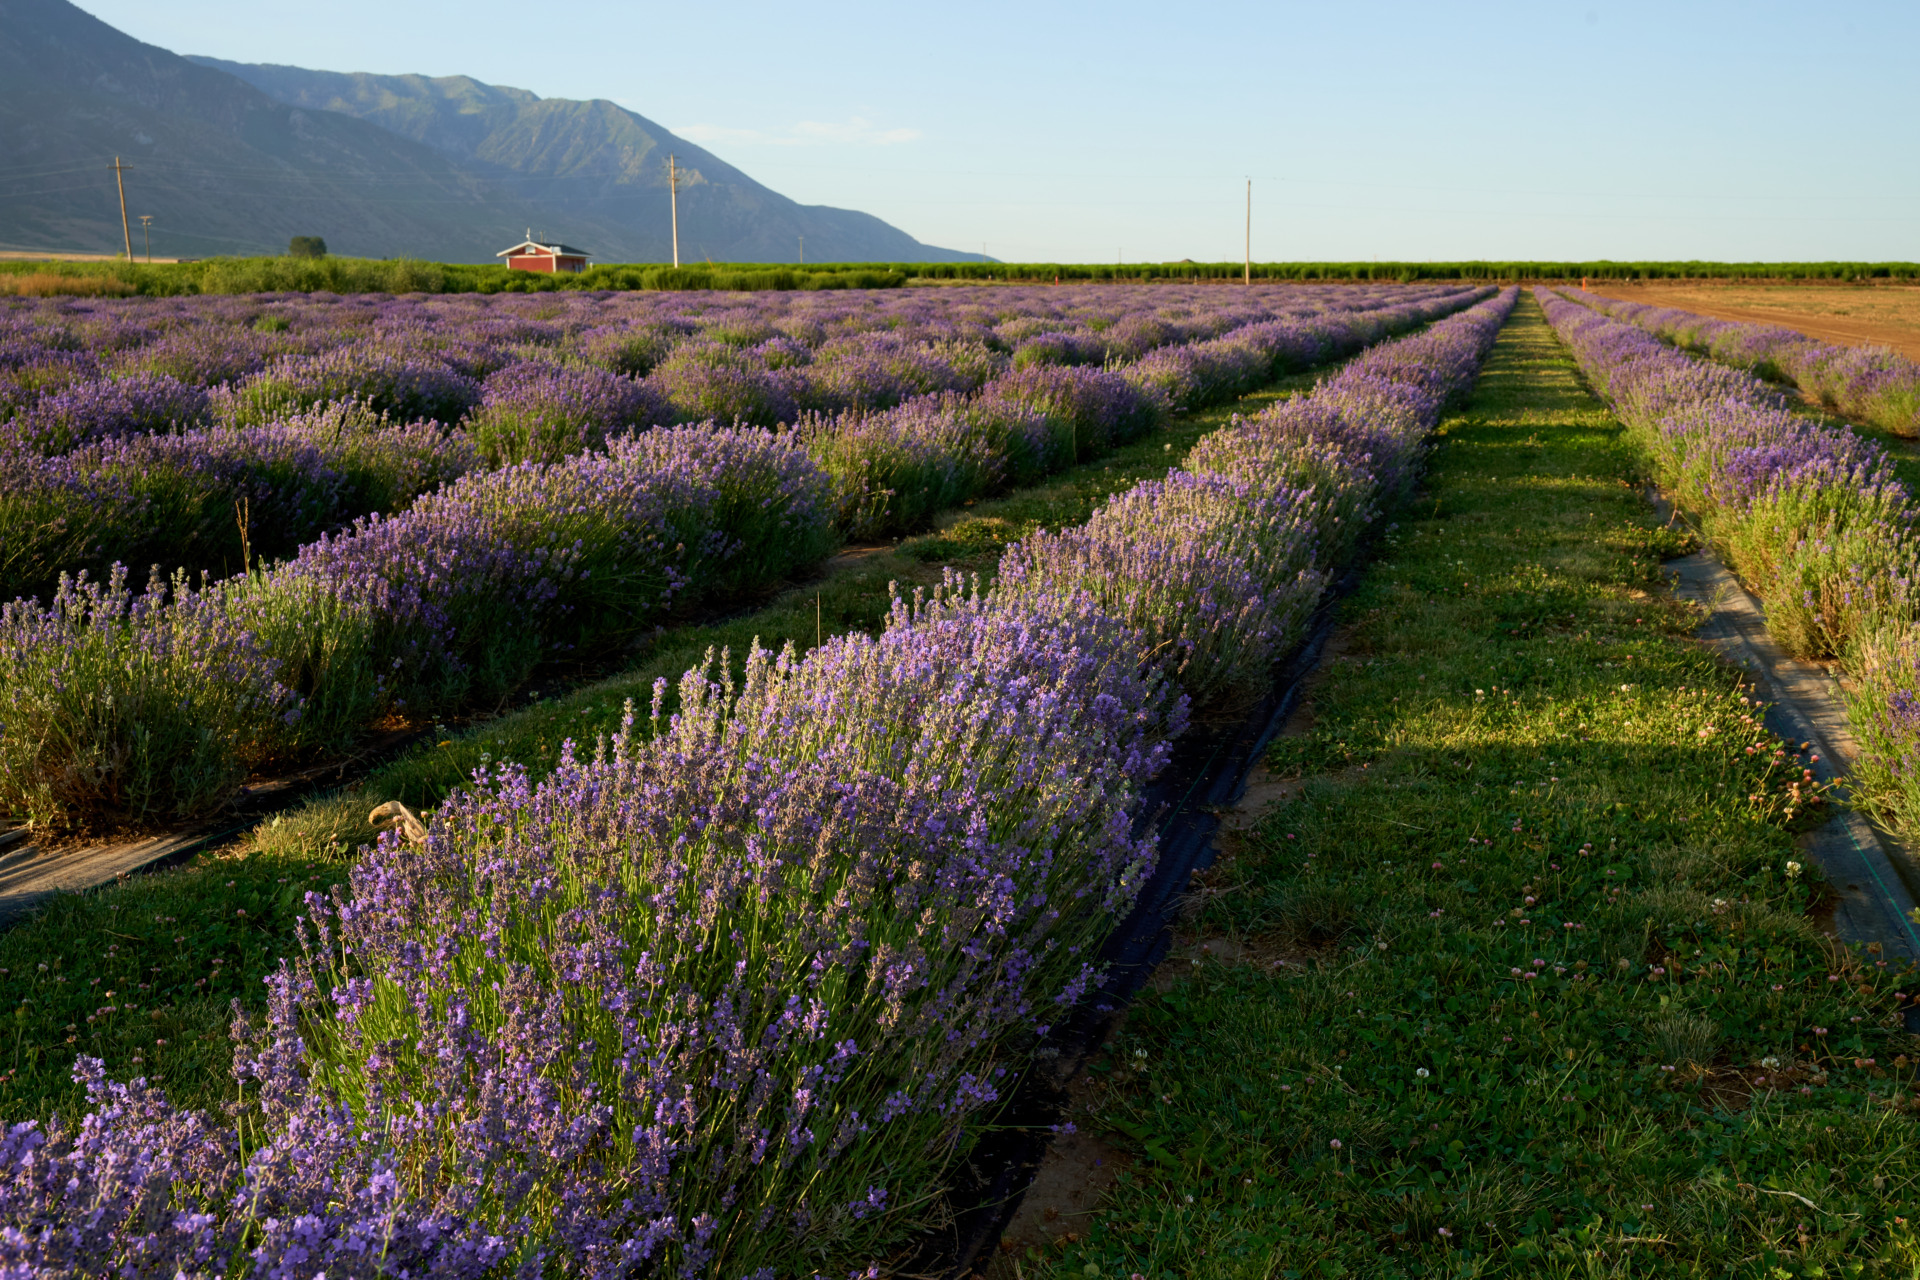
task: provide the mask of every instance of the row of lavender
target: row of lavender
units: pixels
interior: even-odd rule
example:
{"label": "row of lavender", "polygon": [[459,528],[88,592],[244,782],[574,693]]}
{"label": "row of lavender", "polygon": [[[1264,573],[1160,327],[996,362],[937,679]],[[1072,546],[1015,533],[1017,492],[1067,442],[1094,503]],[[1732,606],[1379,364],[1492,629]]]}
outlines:
{"label": "row of lavender", "polygon": [[[686,603],[733,596],[778,582],[826,557],[846,529],[869,530],[1096,456],[1153,428],[1165,403],[1154,391],[1102,370],[1036,367],[1011,373],[974,398],[926,397],[889,412],[806,422],[796,431],[682,426],[620,436],[560,462],[475,470],[387,516],[373,515],[294,549],[290,559],[196,588],[178,576],[135,591],[117,566],[104,582],[63,578],[48,602],[18,600],[0,613],[0,802],[38,824],[171,820],[207,812],[264,764],[335,749],[392,711],[436,714],[504,695],[545,658],[614,646]],[[1342,354],[1390,327],[1459,305],[1451,296],[1416,307],[1259,324],[1141,362],[1209,374],[1219,386],[1265,381],[1277,363]],[[342,448],[365,435],[350,406],[314,411],[299,428],[335,431]],[[142,436],[133,445],[152,455],[185,437]],[[420,426],[382,433],[406,446],[434,431]],[[254,531],[272,506],[250,509]]]}
{"label": "row of lavender", "polygon": [[1920,575],[1920,547],[1913,536],[1920,503],[1896,478],[1883,447],[1844,428],[1796,414],[1777,391],[1749,372],[1689,357],[1642,330],[1550,291],[1536,290],[1550,321],[1585,373],[1651,455],[1660,481],[1765,605],[1768,629],[1795,656],[1841,659],[1854,677],[1846,698],[1863,754],[1853,773],[1854,797],[1882,817],[1909,826],[1920,823],[1920,636],[1914,586]]}
{"label": "row of lavender", "polygon": [[9,422],[9,443],[49,451],[173,422],[214,419],[233,424],[330,401],[359,400],[403,420],[458,421],[487,401],[486,379],[520,362],[557,363],[647,380],[631,410],[648,425],[657,421],[746,420],[769,426],[808,410],[828,412],[978,383],[998,364],[1125,364],[1163,346],[1201,341],[1247,324],[1431,296],[1435,288],[1274,288],[1250,291],[1069,289],[950,293],[696,295],[580,294],[558,299],[274,297],[17,303],[0,311],[0,419]]}
{"label": "row of lavender", "polygon": [[1041,367],[1017,368],[987,384],[969,403],[950,393],[913,399],[892,410],[805,417],[796,428],[809,453],[834,482],[837,527],[852,538],[871,538],[918,528],[932,512],[1007,485],[1024,485],[1061,466],[1088,459],[1144,430],[1144,418],[1161,412],[1186,413],[1237,398],[1283,375],[1345,357],[1400,331],[1464,308],[1494,292],[1484,289],[1442,291],[1244,325],[1212,339],[1164,346],[1113,372]]}
{"label": "row of lavender", "polygon": [[[361,515],[399,510],[419,495],[477,469],[523,461],[557,462],[637,427],[696,418],[802,424],[817,457],[843,485],[835,506],[852,537],[879,536],[907,526],[919,510],[885,479],[902,431],[864,420],[901,404],[908,427],[951,418],[956,398],[989,389],[982,411],[1013,408],[1001,434],[1020,434],[1030,407],[1068,396],[1093,368],[1040,359],[1069,338],[1112,359],[1153,338],[1174,340],[1123,370],[1127,382],[1178,410],[1216,401],[1284,370],[1346,351],[1469,300],[1464,291],[1370,291],[1256,307],[1216,290],[1212,307],[1173,305],[1180,324],[1136,314],[1106,328],[1026,333],[1033,324],[1068,324],[1031,315],[971,330],[914,313],[846,316],[875,327],[825,340],[817,350],[783,335],[743,348],[710,334],[749,340],[773,329],[727,310],[670,349],[664,365],[643,381],[590,360],[631,368],[641,357],[609,355],[622,339],[660,353],[662,326],[619,325],[596,313],[590,328],[553,327],[544,346],[497,317],[465,325],[375,325],[377,337],[352,339],[352,326],[311,325],[302,341],[333,344],[242,375],[233,362],[195,365],[195,377],[237,376],[211,388],[128,366],[57,390],[37,385],[0,434],[0,599],[50,593],[62,572],[104,573],[112,563],[230,574],[254,554],[275,559]],[[71,329],[46,323],[10,347],[0,338],[0,393],[11,359],[16,380],[49,366],[69,373],[89,355],[49,344],[79,340]],[[680,359],[707,390],[676,400],[652,384],[676,378]],[[170,340],[165,335],[113,350],[124,361],[150,357]],[[818,395],[788,395],[773,384],[814,373]],[[1002,480],[986,458],[964,478],[979,490]],[[389,425],[386,416],[455,419],[465,413],[461,426]],[[1239,324],[1220,339],[1219,327],[1278,309],[1302,314]],[[818,338],[822,321],[787,319],[791,331]],[[120,331],[97,326],[84,332],[106,348]],[[212,322],[186,333],[202,343]],[[462,369],[492,370],[475,383]],[[740,395],[719,396],[717,378]]]}
{"label": "row of lavender", "polygon": [[1115,498],[1084,527],[1009,548],[995,589],[899,603],[883,635],[839,637],[806,655],[754,653],[737,687],[719,665],[686,673],[671,717],[658,688],[653,716],[535,786],[517,766],[483,773],[433,817],[421,845],[384,836],[331,901],[312,896],[313,936],[274,980],[265,1023],[237,1030],[245,1105],[227,1120],[179,1112],[142,1083],[114,1084],[97,1061],[79,1064],[96,1108],[75,1127],[15,1126],[0,1143],[0,1262],[25,1274],[526,1275],[764,1277],[844,1272],[884,1256],[939,1210],[941,1192],[1033,1045],[1099,978],[1088,960],[1153,871],[1154,845],[1134,834],[1141,786],[1162,767],[1194,701],[1263,678],[1362,526],[1408,485],[1443,401],[1468,386],[1514,300],[1511,291],[1421,335],[1374,349],[1308,395],[1208,438],[1184,470]]}
{"label": "row of lavender", "polygon": [[1678,309],[1585,295],[1582,302],[1613,317],[1635,325],[1688,350],[1700,352],[1778,382],[1793,385],[1810,398],[1830,408],[1906,437],[1920,437],[1920,365],[1886,347],[1830,345],[1788,328],[1719,320]]}

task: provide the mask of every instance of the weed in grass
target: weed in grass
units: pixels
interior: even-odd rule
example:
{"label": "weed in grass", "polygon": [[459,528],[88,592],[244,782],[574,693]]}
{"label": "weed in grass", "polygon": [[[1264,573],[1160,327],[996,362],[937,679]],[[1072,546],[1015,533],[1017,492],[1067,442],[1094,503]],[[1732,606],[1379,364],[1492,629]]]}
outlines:
{"label": "weed in grass", "polygon": [[1278,742],[1269,764],[1299,782],[1212,872],[1192,932],[1234,943],[1142,998],[1103,1062],[1077,1125],[1103,1130],[1132,1157],[1101,1212],[1021,1260],[1023,1276],[1913,1275],[1920,1259],[1912,1228],[1916,1045],[1899,1020],[1913,977],[1821,935],[1806,916],[1826,892],[1791,836],[1808,811],[1799,759],[1760,726],[1750,690],[1688,639],[1696,615],[1659,595],[1660,560],[1687,548],[1682,535],[1656,526],[1640,497],[1639,461],[1614,421],[1581,388],[1534,305],[1523,301],[1465,412],[1445,425],[1426,492],[1410,505],[1346,610],[1344,644],[1313,691],[1311,731]]}
{"label": "weed in grass", "polygon": [[1663,1062],[1674,1064],[1706,1065],[1711,1063],[1722,1038],[1719,1026],[1714,1020],[1700,1015],[1676,1014],[1654,1020],[1648,1026]]}

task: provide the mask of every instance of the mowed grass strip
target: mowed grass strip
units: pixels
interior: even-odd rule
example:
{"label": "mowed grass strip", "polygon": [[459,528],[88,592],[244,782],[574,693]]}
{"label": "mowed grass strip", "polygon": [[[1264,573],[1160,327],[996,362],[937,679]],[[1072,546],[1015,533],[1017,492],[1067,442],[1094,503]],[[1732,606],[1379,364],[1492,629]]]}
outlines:
{"label": "mowed grass strip", "polygon": [[1104,1136],[1121,1171],[1097,1214],[1058,1222],[1055,1240],[1020,1257],[1024,1277],[1915,1275],[1920,1152],[1901,984],[1913,977],[1825,938],[1815,921],[1826,891],[1792,833],[1824,812],[1794,788],[1801,765],[1760,727],[1739,680],[1687,637],[1696,618],[1660,595],[1659,560],[1684,548],[1649,516],[1623,431],[1582,387],[1534,301],[1524,298],[1465,411],[1445,424],[1423,497],[1400,520],[1346,611],[1344,631],[1311,696],[1310,727],[1277,743],[1267,764],[1292,785],[1205,878],[1166,983],[1142,998],[1094,1068],[1075,1122]]}
{"label": "mowed grass strip", "polygon": [[233,1000],[254,1011],[264,1004],[262,981],[294,947],[305,894],[345,880],[357,850],[376,836],[367,819],[373,806],[394,798],[422,810],[435,806],[484,762],[517,761],[544,777],[569,739],[590,755],[597,737],[617,730],[627,698],[645,718],[656,678],[674,682],[713,650],[728,650],[737,675],[753,642],[777,650],[790,642],[803,651],[839,633],[879,630],[889,611],[893,591],[937,584],[948,565],[989,582],[1006,543],[1032,530],[1080,524],[1109,496],[1177,467],[1200,437],[1312,385],[1338,363],[1281,379],[1233,404],[1176,419],[1151,436],[1031,487],[945,513],[935,531],[838,561],[822,574],[726,621],[662,629],[619,675],[569,690],[557,671],[532,681],[514,707],[465,729],[451,730],[377,768],[351,789],[316,799],[181,867],[56,899],[34,917],[0,933],[0,1015],[12,1011],[11,1036],[0,1042],[0,1118],[10,1122],[82,1110],[85,1098],[70,1077],[76,1054],[101,1057],[115,1078],[148,1077],[185,1105],[213,1107],[233,1096],[229,1029]]}

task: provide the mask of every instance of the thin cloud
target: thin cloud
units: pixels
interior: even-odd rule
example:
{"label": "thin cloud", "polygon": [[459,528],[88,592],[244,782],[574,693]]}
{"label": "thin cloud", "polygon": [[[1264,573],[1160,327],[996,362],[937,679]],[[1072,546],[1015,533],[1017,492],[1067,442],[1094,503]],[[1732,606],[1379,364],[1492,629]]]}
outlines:
{"label": "thin cloud", "polygon": [[844,122],[800,121],[779,130],[772,131],[703,124],[675,127],[673,131],[688,140],[707,145],[720,144],[774,146],[806,146],[829,145],[880,146],[910,143],[922,137],[921,130],[906,128],[881,128],[865,118],[856,116]]}

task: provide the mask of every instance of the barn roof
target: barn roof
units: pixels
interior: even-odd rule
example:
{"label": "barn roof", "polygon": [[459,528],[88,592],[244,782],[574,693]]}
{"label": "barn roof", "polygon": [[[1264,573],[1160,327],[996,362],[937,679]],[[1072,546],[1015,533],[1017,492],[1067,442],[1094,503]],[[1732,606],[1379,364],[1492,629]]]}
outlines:
{"label": "barn roof", "polygon": [[536,252],[554,256],[591,257],[589,251],[561,244],[545,244],[529,239],[495,255],[499,257],[515,256],[528,252]]}

